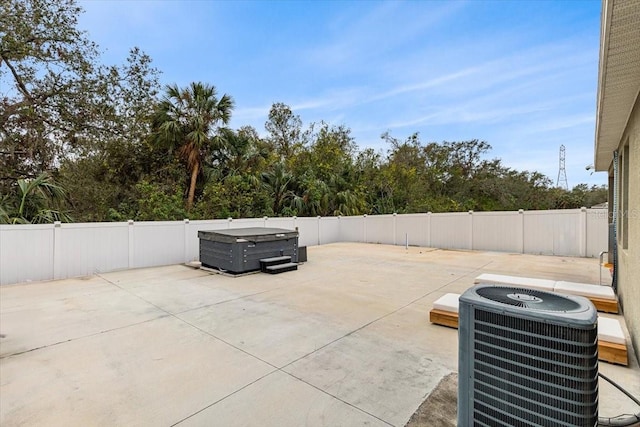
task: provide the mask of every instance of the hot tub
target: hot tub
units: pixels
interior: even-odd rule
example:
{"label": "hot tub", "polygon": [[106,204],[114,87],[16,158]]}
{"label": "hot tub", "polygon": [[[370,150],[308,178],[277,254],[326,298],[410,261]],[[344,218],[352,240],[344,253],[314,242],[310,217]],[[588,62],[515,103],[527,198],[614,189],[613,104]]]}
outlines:
{"label": "hot tub", "polygon": [[290,256],[293,263],[298,263],[298,231],[278,228],[270,228],[252,227],[223,230],[207,231],[198,231],[200,246],[199,251],[201,264],[206,267],[218,269],[235,274],[260,270],[260,259],[283,256]]}

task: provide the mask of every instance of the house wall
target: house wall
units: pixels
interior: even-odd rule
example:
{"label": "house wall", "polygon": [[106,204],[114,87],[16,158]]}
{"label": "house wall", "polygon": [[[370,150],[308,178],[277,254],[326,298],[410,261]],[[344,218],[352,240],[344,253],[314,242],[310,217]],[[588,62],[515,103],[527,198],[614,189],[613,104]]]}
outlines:
{"label": "house wall", "polygon": [[[624,147],[628,141],[629,146],[628,153],[628,170],[621,170],[622,174],[628,173],[627,205],[620,206],[621,214],[625,216],[624,220],[628,221],[628,239],[627,248],[623,248],[622,224],[618,225],[617,239],[618,243],[618,268],[617,275],[619,300],[623,310],[626,322],[636,354],[640,356],[640,96],[636,101],[618,148],[619,153],[624,153]],[[625,190],[623,185],[626,180],[620,179],[619,202]],[[620,165],[625,164],[621,159]]]}

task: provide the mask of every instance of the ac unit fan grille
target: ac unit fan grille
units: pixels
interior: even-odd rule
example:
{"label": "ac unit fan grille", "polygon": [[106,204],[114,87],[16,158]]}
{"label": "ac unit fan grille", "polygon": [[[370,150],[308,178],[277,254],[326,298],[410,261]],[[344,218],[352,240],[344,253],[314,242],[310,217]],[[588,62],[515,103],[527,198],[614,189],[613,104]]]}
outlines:
{"label": "ac unit fan grille", "polygon": [[[473,328],[476,332],[473,339],[474,353],[474,419],[478,425],[564,425],[568,426],[583,425],[597,414],[597,399],[592,399],[593,391],[597,389],[597,329],[577,329],[476,309]],[[518,414],[517,419],[508,414]]]}
{"label": "ac unit fan grille", "polygon": [[564,312],[578,309],[580,305],[574,301],[564,296],[534,289],[505,287],[485,287],[477,290],[478,295],[487,299],[504,304],[525,308],[554,312]]}

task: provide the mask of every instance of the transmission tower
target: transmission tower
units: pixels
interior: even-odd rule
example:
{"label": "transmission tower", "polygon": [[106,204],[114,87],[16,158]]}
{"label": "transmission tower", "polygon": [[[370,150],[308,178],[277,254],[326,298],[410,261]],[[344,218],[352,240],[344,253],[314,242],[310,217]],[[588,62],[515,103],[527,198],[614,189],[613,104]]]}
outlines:
{"label": "transmission tower", "polygon": [[568,184],[565,166],[565,146],[561,144],[559,155],[559,169],[557,181],[556,186],[568,190]]}

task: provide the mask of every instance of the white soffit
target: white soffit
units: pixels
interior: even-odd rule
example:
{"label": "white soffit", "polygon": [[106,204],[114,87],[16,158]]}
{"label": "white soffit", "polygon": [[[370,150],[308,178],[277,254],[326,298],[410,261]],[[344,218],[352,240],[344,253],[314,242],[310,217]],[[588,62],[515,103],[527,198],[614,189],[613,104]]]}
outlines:
{"label": "white soffit", "polygon": [[612,160],[612,152],[618,147],[632,110],[640,91],[640,0],[603,0],[599,72],[597,102],[595,146],[595,168],[599,171],[608,170]]}

